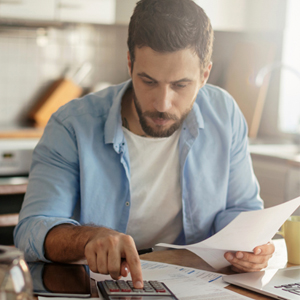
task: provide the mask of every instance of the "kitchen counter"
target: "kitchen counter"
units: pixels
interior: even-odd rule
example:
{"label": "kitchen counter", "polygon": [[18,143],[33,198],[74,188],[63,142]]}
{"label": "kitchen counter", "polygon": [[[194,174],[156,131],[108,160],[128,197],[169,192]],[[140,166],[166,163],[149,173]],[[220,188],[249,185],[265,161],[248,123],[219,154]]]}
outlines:
{"label": "kitchen counter", "polygon": [[289,165],[293,166],[298,167],[300,168],[300,150],[298,145],[292,144],[250,144],[249,147],[250,152],[252,156],[252,157],[257,156],[261,156],[266,158],[267,159],[279,160],[284,161]]}
{"label": "kitchen counter", "polygon": [[39,138],[42,136],[44,129],[42,128],[20,128],[16,129],[13,128],[9,129],[0,129],[0,139],[7,138]]}
{"label": "kitchen counter", "polygon": [[25,137],[21,138],[0,138],[0,177],[15,177],[21,175],[28,175],[32,159],[32,153],[40,138],[33,138]]}

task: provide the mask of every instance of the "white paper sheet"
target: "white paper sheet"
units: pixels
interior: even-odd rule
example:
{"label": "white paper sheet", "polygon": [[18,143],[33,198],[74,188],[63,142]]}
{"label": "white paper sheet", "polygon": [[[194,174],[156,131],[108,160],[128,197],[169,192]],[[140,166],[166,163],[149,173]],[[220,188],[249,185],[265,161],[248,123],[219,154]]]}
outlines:
{"label": "white paper sheet", "polygon": [[[179,300],[193,300],[197,299],[218,300],[223,300],[227,299],[229,300],[250,299],[223,288],[228,285],[222,280],[222,274],[174,265],[156,262],[141,260],[142,271],[143,275],[143,280],[157,280],[165,283],[176,296]],[[90,276],[97,281],[101,281],[112,278],[108,275],[103,275],[90,271]],[[124,279],[125,280],[131,280],[130,274]]]}
{"label": "white paper sheet", "polygon": [[242,212],[230,223],[220,231],[211,237],[201,242],[195,244],[180,246],[162,243],[156,245],[159,246],[180,249],[187,249],[193,252],[200,257],[217,270],[230,265],[230,264],[224,257],[224,253],[228,251],[252,251],[257,246],[265,244],[269,242],[289,216],[300,206],[300,197],[294,199],[273,207],[261,210]]}

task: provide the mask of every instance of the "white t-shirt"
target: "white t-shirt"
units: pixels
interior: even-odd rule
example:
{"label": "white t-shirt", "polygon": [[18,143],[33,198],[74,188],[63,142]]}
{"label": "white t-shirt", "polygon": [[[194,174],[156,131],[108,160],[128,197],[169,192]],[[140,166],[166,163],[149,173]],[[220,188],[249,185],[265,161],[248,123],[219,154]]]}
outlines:
{"label": "white t-shirt", "polygon": [[130,172],[131,176],[130,181],[131,203],[129,222],[126,233],[132,236],[138,249],[153,247],[157,242],[173,243],[182,231],[182,200],[180,180],[180,172],[178,143],[180,130],[177,130],[171,137],[163,138],[156,138],[142,137],[135,134],[123,127],[123,131],[128,144],[130,163]]}

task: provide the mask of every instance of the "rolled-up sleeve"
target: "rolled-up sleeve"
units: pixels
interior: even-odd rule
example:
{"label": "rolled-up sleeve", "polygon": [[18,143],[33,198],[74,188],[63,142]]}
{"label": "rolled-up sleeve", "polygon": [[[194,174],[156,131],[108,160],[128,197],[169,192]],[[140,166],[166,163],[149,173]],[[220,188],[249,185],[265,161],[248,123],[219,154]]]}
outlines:
{"label": "rolled-up sleeve", "polygon": [[25,253],[25,259],[28,261],[40,260],[47,261],[44,256],[44,240],[49,230],[55,226],[64,223],[69,223],[79,225],[79,223],[73,219],[74,210],[79,197],[79,168],[76,138],[72,128],[67,128],[57,116],[53,115],[45,129],[44,133],[40,141],[34,150],[27,191],[20,214],[19,222],[14,231],[14,237],[15,245]]}

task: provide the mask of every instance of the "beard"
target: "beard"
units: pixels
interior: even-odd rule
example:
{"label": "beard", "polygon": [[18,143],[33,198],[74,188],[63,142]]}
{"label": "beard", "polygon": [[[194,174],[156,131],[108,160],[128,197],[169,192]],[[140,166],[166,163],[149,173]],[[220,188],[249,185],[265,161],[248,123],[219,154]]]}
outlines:
{"label": "beard", "polygon": [[[132,89],[132,93],[135,107],[138,115],[140,124],[142,128],[146,135],[153,137],[163,138],[164,137],[170,137],[174,132],[180,128],[183,122],[191,110],[192,106],[188,109],[185,112],[180,118],[175,115],[164,112],[153,111],[153,112],[149,111],[143,112],[140,103],[137,98],[134,89]],[[154,125],[152,126],[148,124],[146,117],[157,119],[170,120],[176,121],[166,129],[163,125]]]}

